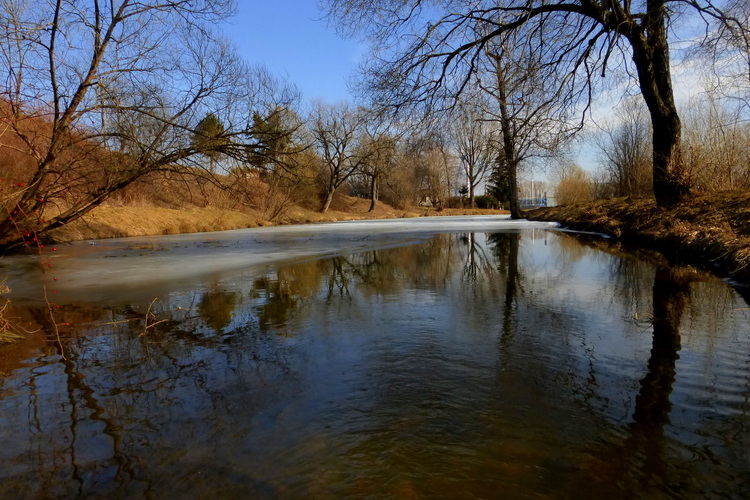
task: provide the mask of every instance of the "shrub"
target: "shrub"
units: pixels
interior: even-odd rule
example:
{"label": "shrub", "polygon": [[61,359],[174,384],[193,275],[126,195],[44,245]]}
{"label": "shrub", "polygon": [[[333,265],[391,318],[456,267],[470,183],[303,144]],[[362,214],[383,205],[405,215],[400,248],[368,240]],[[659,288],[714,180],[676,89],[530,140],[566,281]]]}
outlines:
{"label": "shrub", "polygon": [[475,202],[476,208],[483,209],[495,209],[499,207],[499,202],[494,196],[488,195],[475,196]]}
{"label": "shrub", "polygon": [[556,199],[558,205],[564,205],[589,201],[593,199],[594,193],[594,187],[585,170],[576,165],[568,165],[562,174],[556,189]]}

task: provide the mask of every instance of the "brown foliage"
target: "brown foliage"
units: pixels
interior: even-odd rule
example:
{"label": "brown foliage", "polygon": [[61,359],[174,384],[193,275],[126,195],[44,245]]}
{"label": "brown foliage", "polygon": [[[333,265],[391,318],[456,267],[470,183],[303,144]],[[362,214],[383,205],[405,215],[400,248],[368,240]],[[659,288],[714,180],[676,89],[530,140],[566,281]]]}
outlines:
{"label": "brown foliage", "polygon": [[51,121],[42,113],[32,113],[21,115],[4,102],[0,107],[0,185],[0,220],[7,218],[3,223],[5,233],[0,235],[0,243],[18,237],[18,233],[36,230],[45,226],[48,221],[66,212],[80,199],[104,189],[124,171],[134,167],[128,157],[107,151],[74,131],[64,133],[64,147],[48,163],[48,172],[35,187],[36,199],[25,203],[21,201],[27,189],[31,188],[32,180],[39,166],[41,159],[47,152],[53,131]]}
{"label": "brown foliage", "polygon": [[592,200],[594,195],[594,187],[588,176],[584,170],[576,165],[570,165],[563,168],[556,189],[556,197],[558,205],[565,205],[584,202]]}

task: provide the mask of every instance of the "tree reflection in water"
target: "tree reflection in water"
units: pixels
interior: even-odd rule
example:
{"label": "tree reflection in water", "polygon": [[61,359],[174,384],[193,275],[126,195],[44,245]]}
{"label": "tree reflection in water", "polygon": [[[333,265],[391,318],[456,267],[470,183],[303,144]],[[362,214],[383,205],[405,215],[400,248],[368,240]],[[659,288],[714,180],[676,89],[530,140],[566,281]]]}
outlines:
{"label": "tree reflection in water", "polygon": [[[498,496],[574,498],[680,497],[706,494],[706,484],[720,493],[736,491],[750,460],[742,444],[748,437],[748,368],[726,361],[728,348],[742,361],[746,322],[726,285],[676,268],[658,267],[621,255],[607,256],[560,235],[543,234],[545,245],[525,232],[489,234],[441,234],[426,243],[282,265],[269,273],[233,283],[215,280],[188,291],[158,298],[155,313],[165,322],[143,334],[143,317],[149,303],[107,307],[94,304],[66,305],[58,319],[76,325],[58,348],[49,323],[47,345],[24,363],[17,362],[0,381],[0,421],[4,442],[0,492],[15,497],[51,497],[248,496],[265,498]],[[699,368],[717,379],[730,372],[731,383],[724,387],[695,375]]]}
{"label": "tree reflection in water", "polygon": [[653,312],[652,316],[653,338],[646,374],[640,381],[640,390],[635,400],[635,410],[628,428],[629,436],[625,441],[623,455],[629,457],[627,465],[621,473],[639,481],[639,490],[663,489],[665,494],[679,495],[681,483],[690,479],[670,471],[669,460],[666,456],[668,443],[664,436],[665,428],[669,424],[672,407],[670,399],[676,376],[676,364],[681,346],[680,339],[680,325],[684,312],[690,301],[690,272],[676,268],[660,267],[655,272],[652,296]]}
{"label": "tree reflection in water", "polygon": [[[614,435],[610,444],[582,465],[588,472],[583,481],[592,498],[631,498],[635,491],[645,497],[683,498],[688,491],[711,497],[711,493],[701,483],[707,478],[674,459],[674,436],[666,436],[677,431],[670,429],[673,410],[671,395],[680,375],[677,368],[681,346],[681,325],[691,305],[691,285],[706,281],[706,277],[691,269],[658,265],[654,274],[651,295],[652,312],[649,316],[652,329],[652,341],[645,374],[640,380],[631,420],[624,429],[624,439]],[[652,274],[650,270],[640,262],[619,260],[617,264],[619,279],[632,285],[642,279],[642,273]],[[726,295],[726,287],[716,287],[712,290],[704,289],[701,298],[708,305],[720,304],[726,313],[732,297],[716,300],[718,296]],[[632,296],[632,289],[620,295],[626,306],[632,308],[634,303],[644,303],[643,299]],[[691,448],[690,453],[703,453],[712,457],[712,451]],[[741,478],[728,476],[730,484]],[[628,288],[616,285],[616,289],[625,292]],[[722,320],[719,315],[714,322],[720,325]],[[721,460],[715,455],[711,460]]]}
{"label": "tree reflection in water", "polygon": [[240,295],[238,292],[229,292],[220,290],[217,285],[213,285],[210,290],[206,291],[201,298],[198,308],[199,313],[209,327],[218,333],[222,332],[230,323]]}
{"label": "tree reflection in water", "polygon": [[516,314],[514,310],[516,306],[516,297],[521,284],[521,278],[518,267],[520,234],[515,232],[490,234],[487,239],[492,245],[498,267],[505,275],[505,291],[503,305],[501,344],[507,346],[511,342],[515,329]]}
{"label": "tree reflection in water", "polygon": [[653,342],[648,364],[647,374],[640,382],[641,389],[636,399],[636,407],[633,417],[635,426],[651,427],[661,429],[668,424],[671,407],[669,400],[675,378],[675,367],[680,347],[680,324],[684,311],[690,300],[689,278],[685,272],[672,268],[658,268],[655,275],[653,289],[653,313],[652,317],[653,333]]}

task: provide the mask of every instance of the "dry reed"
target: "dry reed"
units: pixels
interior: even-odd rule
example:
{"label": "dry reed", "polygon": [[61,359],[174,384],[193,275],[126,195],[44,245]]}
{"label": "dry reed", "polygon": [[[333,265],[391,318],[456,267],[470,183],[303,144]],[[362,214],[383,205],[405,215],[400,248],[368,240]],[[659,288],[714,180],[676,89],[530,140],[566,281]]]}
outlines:
{"label": "dry reed", "polygon": [[[15,325],[14,318],[10,317],[9,310],[10,300],[6,299],[0,308],[0,344],[5,344],[15,342],[22,338],[22,329]],[[4,283],[0,282],[0,295],[7,293],[11,290],[7,287]]]}

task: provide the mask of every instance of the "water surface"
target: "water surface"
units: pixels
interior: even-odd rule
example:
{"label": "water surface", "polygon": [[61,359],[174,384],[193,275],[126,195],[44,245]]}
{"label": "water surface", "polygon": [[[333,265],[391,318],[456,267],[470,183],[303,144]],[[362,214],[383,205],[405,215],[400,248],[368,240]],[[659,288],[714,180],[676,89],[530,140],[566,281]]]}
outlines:
{"label": "water surface", "polygon": [[[173,239],[115,242],[106,248],[60,248],[53,265],[68,282],[54,296],[60,341],[41,301],[19,296],[16,313],[42,328],[17,347],[3,348],[0,384],[0,495],[4,498],[108,497],[231,498],[740,498],[750,496],[750,309],[747,302],[726,283],[698,273],[585,247],[569,235],[532,226],[473,226],[464,221],[449,232],[363,229],[289,236],[275,231],[216,236],[220,240]],[[190,267],[185,276],[156,273],[169,262]],[[149,276],[128,276],[127,269],[139,269]]]}

